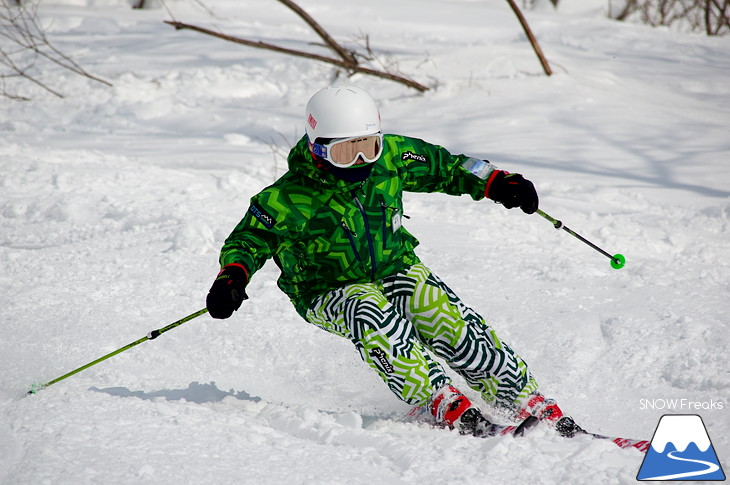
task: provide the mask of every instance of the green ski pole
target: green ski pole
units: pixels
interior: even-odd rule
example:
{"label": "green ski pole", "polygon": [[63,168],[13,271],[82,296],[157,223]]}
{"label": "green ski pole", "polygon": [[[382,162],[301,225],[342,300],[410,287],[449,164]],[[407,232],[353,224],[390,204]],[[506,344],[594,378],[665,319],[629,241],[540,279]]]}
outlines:
{"label": "green ski pole", "polygon": [[541,210],[535,211],[541,216],[551,222],[556,229],[562,229],[607,257],[611,260],[611,266],[615,269],[621,269],[625,264],[625,257],[621,254],[612,255],[602,249],[585,238],[570,229],[560,221],[550,216]]}
{"label": "green ski pole", "polygon": [[37,385],[33,385],[31,389],[27,394],[34,394],[45,388],[80,372],[88,368],[142,343],[148,340],[152,340],[164,333],[195,318],[208,312],[207,307],[196,312],[166,326],[156,330],[151,331],[144,337],[99,358],[91,362],[44,384]]}

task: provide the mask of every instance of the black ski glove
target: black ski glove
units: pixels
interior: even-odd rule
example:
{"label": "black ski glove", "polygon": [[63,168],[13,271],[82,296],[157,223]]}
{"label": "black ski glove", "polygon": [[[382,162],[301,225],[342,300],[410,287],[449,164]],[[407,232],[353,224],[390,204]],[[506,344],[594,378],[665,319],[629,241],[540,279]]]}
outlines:
{"label": "black ski glove", "polygon": [[486,187],[485,195],[494,201],[502,204],[505,208],[510,209],[519,206],[523,212],[530,214],[534,213],[538,208],[539,199],[533,183],[526,179],[521,174],[514,174],[503,171],[497,171],[492,175]]}
{"label": "black ski glove", "polygon": [[230,317],[240,306],[243,300],[249,299],[245,292],[245,287],[248,281],[247,272],[243,266],[238,264],[228,264],[219,273],[210,289],[206,299],[206,305],[210,315],[214,318],[219,319],[225,319]]}

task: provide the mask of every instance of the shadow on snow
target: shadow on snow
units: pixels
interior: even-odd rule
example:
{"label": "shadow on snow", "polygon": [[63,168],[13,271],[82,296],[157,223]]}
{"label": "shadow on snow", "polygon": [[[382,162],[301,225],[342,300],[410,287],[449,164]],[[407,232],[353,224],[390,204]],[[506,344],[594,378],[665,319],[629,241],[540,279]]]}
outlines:
{"label": "shadow on snow", "polygon": [[179,400],[183,400],[200,404],[214,402],[220,402],[225,398],[231,396],[237,399],[258,402],[262,399],[251,395],[244,391],[235,392],[232,390],[226,392],[218,389],[214,382],[207,384],[201,384],[197,382],[193,382],[185,389],[165,389],[157,391],[148,392],[142,391],[133,391],[123,387],[113,387],[101,389],[96,387],[91,387],[90,390],[120,397],[135,397],[146,400],[155,400],[162,398],[169,401]]}

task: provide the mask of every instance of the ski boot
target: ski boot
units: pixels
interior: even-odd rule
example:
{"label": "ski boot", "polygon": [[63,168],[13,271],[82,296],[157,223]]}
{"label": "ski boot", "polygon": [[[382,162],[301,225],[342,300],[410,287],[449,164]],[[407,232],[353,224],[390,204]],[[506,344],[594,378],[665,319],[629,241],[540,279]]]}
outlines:
{"label": "ski boot", "polygon": [[431,410],[437,425],[451,429],[457,429],[461,435],[471,435],[477,437],[486,437],[496,435],[502,427],[491,423],[469,399],[453,386],[447,385],[440,389],[432,398],[430,405]]}
{"label": "ski boot", "polygon": [[576,424],[572,417],[565,415],[554,399],[547,399],[539,393],[534,393],[529,396],[516,415],[517,420],[524,423],[528,419],[533,417],[540,421],[544,422],[555,429],[561,436],[571,438],[579,434],[584,434],[587,432]]}

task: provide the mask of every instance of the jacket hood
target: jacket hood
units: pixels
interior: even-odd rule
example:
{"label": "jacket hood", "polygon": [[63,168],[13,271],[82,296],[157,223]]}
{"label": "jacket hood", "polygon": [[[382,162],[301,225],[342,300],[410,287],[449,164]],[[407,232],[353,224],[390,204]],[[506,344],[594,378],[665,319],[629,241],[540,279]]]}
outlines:
{"label": "jacket hood", "polygon": [[287,160],[289,171],[317,180],[321,178],[323,174],[321,169],[317,168],[317,163],[314,159],[308,147],[308,138],[305,134],[290,151]]}

